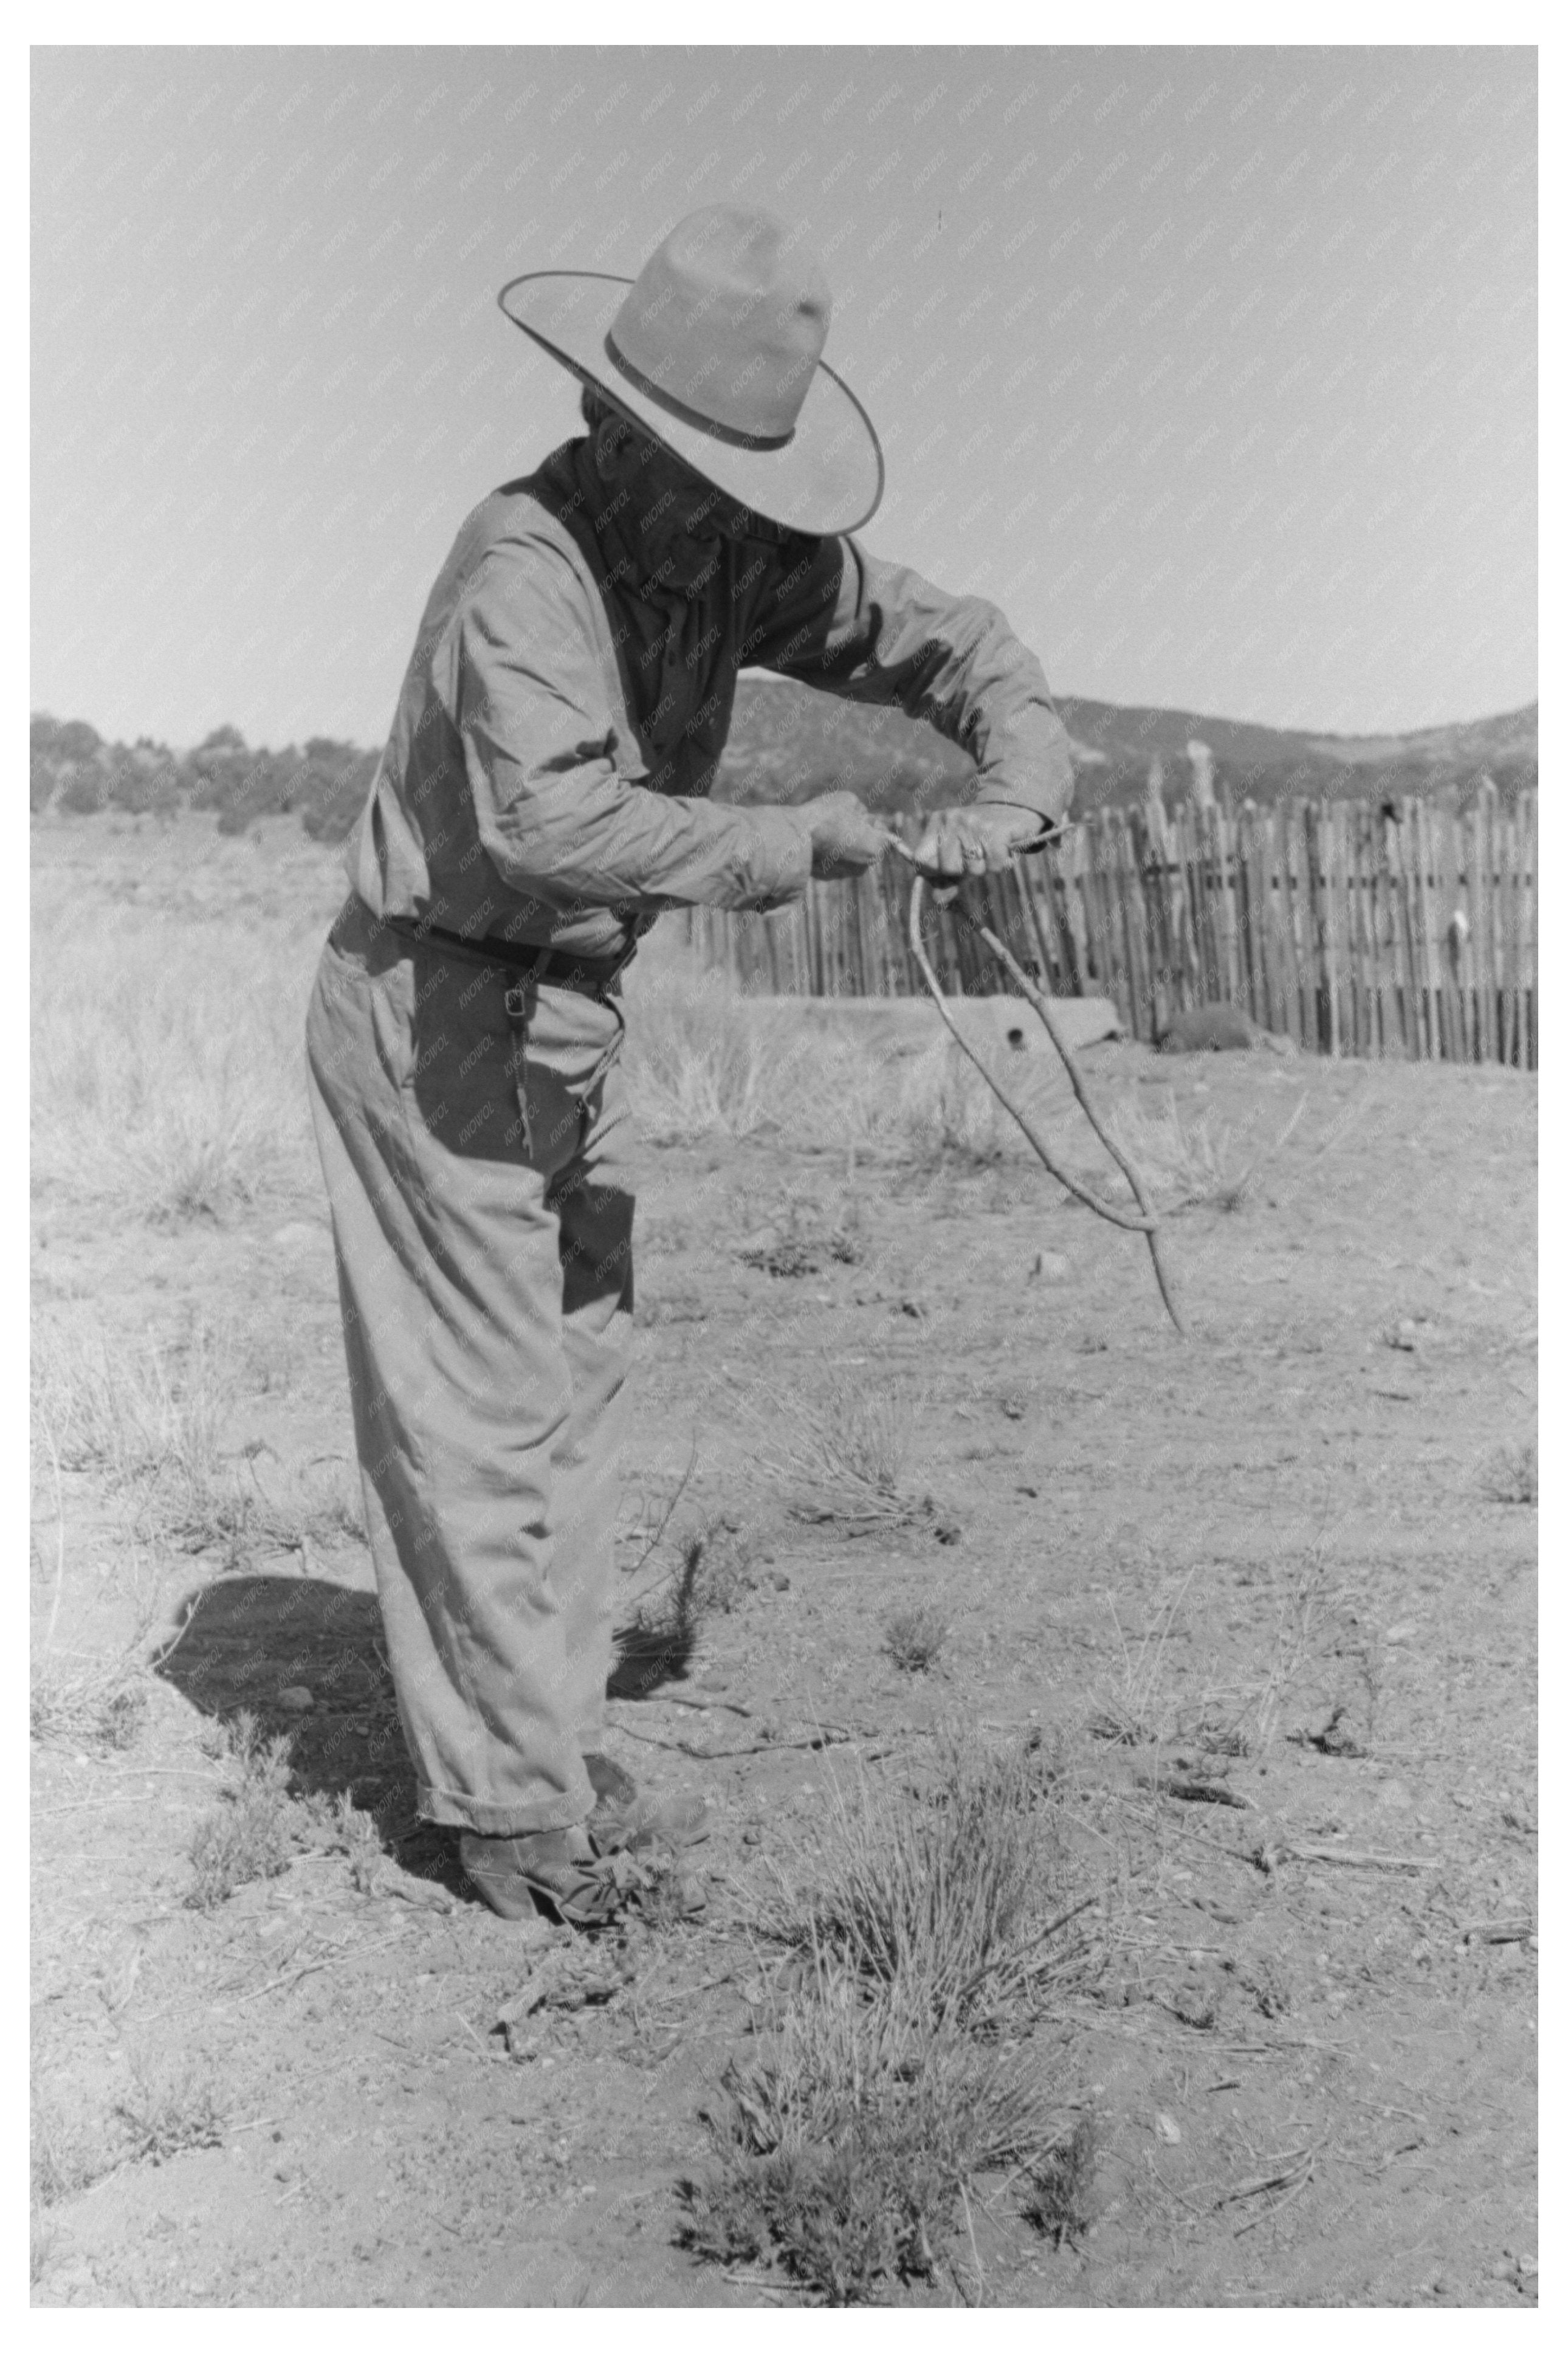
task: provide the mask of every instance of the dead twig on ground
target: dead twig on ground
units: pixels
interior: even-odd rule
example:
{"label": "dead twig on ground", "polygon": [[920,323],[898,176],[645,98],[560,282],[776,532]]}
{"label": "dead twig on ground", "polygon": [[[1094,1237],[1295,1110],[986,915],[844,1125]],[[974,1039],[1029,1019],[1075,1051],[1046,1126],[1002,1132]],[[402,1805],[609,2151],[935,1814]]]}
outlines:
{"label": "dead twig on ground", "polygon": [[1134,1777],[1137,1786],[1175,1800],[1209,1803],[1242,1810],[1255,1810],[1254,1801],[1230,1788],[1223,1783],[1210,1779],[1177,1774],[1153,1776],[1139,1774]]}
{"label": "dead twig on ground", "polygon": [[973,2303],[977,2306],[983,2305],[984,2298],[984,2276],[977,2244],[966,2182],[961,2178],[958,2184],[976,2277],[976,2292]]}
{"label": "dead twig on ground", "polygon": [[613,1703],[641,1706],[650,1704],[668,1704],[697,1711],[721,1710],[750,1720],[755,1712],[742,1704],[718,1699],[703,1699],[687,1696],[668,1692],[655,1692],[647,1694],[646,1699],[631,1702]]}
{"label": "dead twig on ground", "polygon": [[342,1961],[363,1957],[385,1949],[401,1941],[401,1936],[384,1938],[372,1945],[354,1947],[339,1947],[325,1955],[282,1974],[247,1992],[235,1997],[237,2003],[243,2004],[293,1983],[309,1975],[336,1965]]}
{"label": "dead twig on ground", "polygon": [[1229,2203],[1278,2188],[1286,2187],[1296,2179],[1303,2164],[1310,2166],[1315,2154],[1312,2147],[1309,2146],[1286,2153],[1270,2161],[1268,2168],[1228,2189],[1215,2202],[1215,2211]]}
{"label": "dead twig on ground", "polygon": [[1156,1818],[1152,1810],[1137,1803],[1119,1791],[1108,1789],[1103,1792],[1104,1797],[1131,1813],[1151,1834],[1168,1835],[1201,1845],[1252,1870],[1258,1867],[1257,1852],[1235,1847],[1164,1817]]}
{"label": "dead twig on ground", "polygon": [[1317,2150],[1309,2148],[1277,2165],[1272,2172],[1238,2187],[1216,2201],[1215,2211],[1244,2197],[1263,2194],[1279,2188],[1282,2192],[1274,2201],[1239,2225],[1232,2235],[1238,2237],[1280,2212],[1281,2209],[1300,2194],[1314,2175]]}
{"label": "dead twig on ground", "polygon": [[668,1739],[623,1725],[618,1728],[628,1737],[684,1754],[699,1761],[709,1761],[786,1749],[817,1750],[877,1736],[873,1734],[860,1734],[831,1728],[806,1737],[773,1739],[726,1748],[702,1746],[677,1739]]}
{"label": "dead twig on ground", "polygon": [[1175,2199],[1190,2212],[1200,2219],[1205,2219],[1205,2211],[1163,2176],[1150,2151],[1143,2151],[1143,2161],[1145,2168],[1157,2183],[1161,2189]]}
{"label": "dead twig on ground", "polygon": [[1439,1859],[1388,1856],[1353,1850],[1341,1850],[1313,1846],[1281,1845],[1277,1849],[1278,1860],[1296,1860],[1355,1867],[1420,1871],[1439,1868]]}

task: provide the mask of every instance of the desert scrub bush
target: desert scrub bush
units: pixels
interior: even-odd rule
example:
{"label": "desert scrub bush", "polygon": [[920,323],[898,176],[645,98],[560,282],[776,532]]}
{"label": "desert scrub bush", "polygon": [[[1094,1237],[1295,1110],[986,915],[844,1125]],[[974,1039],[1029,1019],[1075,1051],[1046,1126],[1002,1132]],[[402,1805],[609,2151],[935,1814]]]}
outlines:
{"label": "desert scrub bush", "polygon": [[79,953],[73,926],[35,930],[32,1049],[36,1111],[35,1160],[38,1176],[79,1198],[102,1198],[157,1222],[226,1216],[287,1166],[309,1171],[310,1149],[302,1066],[303,1014],[316,951],[313,942],[252,938],[232,923],[159,922],[151,909],[123,908],[100,917],[89,955]]}
{"label": "desert scrub bush", "polygon": [[1047,2088],[1025,2053],[984,2048],[952,2026],[933,2031],[929,2018],[886,1987],[868,1992],[852,1972],[820,1963],[806,1993],[787,2007],[768,2055],[752,2063],[728,2065],[708,2120],[711,2156],[705,2170],[680,2182],[681,2242],[694,2255],[719,2263],[773,2263],[831,2306],[873,2301],[886,2283],[935,2278],[962,2203],[980,2175],[1039,2169],[1060,2135]]}
{"label": "desert scrub bush", "polygon": [[294,1845],[293,1805],[289,1789],[290,1741],[289,1736],[262,1737],[248,1712],[241,1711],[227,1729],[226,1748],[238,1768],[237,1787],[226,1793],[218,1808],[200,1819],[189,1842],[195,1879],[186,1901],[193,1909],[213,1911],[242,1884],[253,1880],[278,1875],[287,1868]]}
{"label": "desert scrub bush", "polygon": [[950,1628],[938,1611],[927,1605],[894,1614],[885,1627],[884,1648],[897,1668],[907,1672],[928,1672],[939,1657]]}
{"label": "desert scrub bush", "polygon": [[1537,1450],[1533,1442],[1503,1445],[1491,1455],[1482,1472],[1483,1491],[1492,1501],[1512,1504],[1535,1504],[1538,1501]]}

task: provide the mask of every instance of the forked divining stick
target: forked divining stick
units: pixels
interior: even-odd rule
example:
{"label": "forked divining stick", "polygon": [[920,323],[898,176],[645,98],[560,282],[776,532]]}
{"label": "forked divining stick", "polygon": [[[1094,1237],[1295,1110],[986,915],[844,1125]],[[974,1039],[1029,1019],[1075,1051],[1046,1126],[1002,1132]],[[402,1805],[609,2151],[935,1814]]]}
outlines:
{"label": "forked divining stick", "polygon": [[[955,1023],[924,947],[921,927],[926,878],[916,872],[909,905],[909,939],[927,989],[954,1040],[1025,1134],[1049,1174],[1074,1197],[1103,1219],[1125,1230],[1142,1233],[1147,1242],[1163,1302],[1177,1333],[1184,1338],[1186,1330],[1176,1304],[1171,1275],[1163,1257],[1159,1219],[1142,1173],[1099,1113],[1075,1057],[1051,1009],[1050,1001],[1024,971],[1001,938],[952,900],[954,915],[989,948],[1037,1014],[1068,1075],[1077,1099],[1097,1136],[1129,1182],[1138,1206],[1135,1211],[1105,1201],[1061,1167],[1023,1110],[1009,1096]],[[889,846],[913,865],[915,853],[897,835],[889,835]]]}

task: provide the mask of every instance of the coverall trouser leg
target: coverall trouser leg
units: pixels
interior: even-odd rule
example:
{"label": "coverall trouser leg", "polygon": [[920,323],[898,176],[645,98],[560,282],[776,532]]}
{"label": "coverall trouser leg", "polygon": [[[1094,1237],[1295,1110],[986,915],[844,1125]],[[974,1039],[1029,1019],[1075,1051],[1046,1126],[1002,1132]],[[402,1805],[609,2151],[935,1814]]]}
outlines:
{"label": "coverall trouser leg", "polygon": [[356,1440],[391,1668],[425,1818],[489,1834],[523,1834],[580,1823],[595,1803],[582,1753],[599,1745],[611,1649],[613,1541],[623,1399],[632,1339],[630,1127],[616,1056],[622,1031],[619,1008],[547,986],[529,992],[526,1029],[507,1018],[505,974],[396,939],[351,900],[324,949],[306,1029],[312,1109],[332,1216]]}

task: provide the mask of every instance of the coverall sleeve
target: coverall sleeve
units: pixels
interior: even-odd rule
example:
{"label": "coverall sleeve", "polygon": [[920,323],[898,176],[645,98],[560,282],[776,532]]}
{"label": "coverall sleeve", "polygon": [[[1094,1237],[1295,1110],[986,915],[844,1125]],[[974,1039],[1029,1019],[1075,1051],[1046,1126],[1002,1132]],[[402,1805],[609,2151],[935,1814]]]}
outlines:
{"label": "coverall sleeve", "polygon": [[798,554],[745,649],[743,659],[851,700],[897,706],[926,720],[969,754],[980,773],[976,801],[1032,809],[1054,830],[1068,814],[1074,783],[1066,729],[1055,710],[1039,660],[1016,638],[998,607],[980,597],[948,595],[910,569],[874,559],[848,537],[797,543]]}
{"label": "coverall sleeve", "polygon": [[488,552],[458,607],[447,668],[451,721],[459,737],[481,845],[510,888],[545,890],[563,902],[614,907],[699,903],[731,909],[768,909],[798,895],[809,877],[813,845],[807,822],[792,809],[742,808],[655,793],[616,766],[616,726],[600,670],[584,587],[553,550],[510,543]]}

